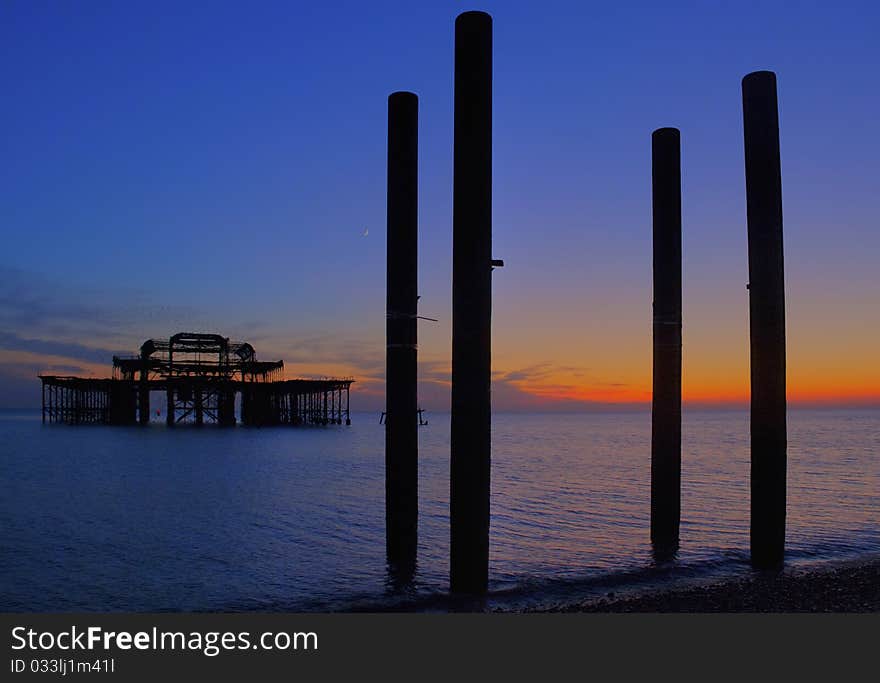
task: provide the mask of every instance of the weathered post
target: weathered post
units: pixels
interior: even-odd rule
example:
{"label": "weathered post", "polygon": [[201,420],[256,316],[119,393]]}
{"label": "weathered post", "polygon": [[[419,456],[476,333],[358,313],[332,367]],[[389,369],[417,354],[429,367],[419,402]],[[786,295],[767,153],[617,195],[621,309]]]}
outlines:
{"label": "weathered post", "polygon": [[451,433],[451,587],[454,592],[477,594],[485,592],[488,586],[490,473],[491,272],[492,267],[492,18],[484,12],[466,12],[456,18],[455,28],[453,252],[453,309]]}
{"label": "weathered post", "polygon": [[776,78],[774,72],[760,71],[748,74],[742,81],[749,263],[750,341],[751,375],[751,558],[756,569],[775,569],[783,563],[786,507],[786,376],[784,266],[779,132]]}
{"label": "weathered post", "polygon": [[681,199],[680,132],[674,128],[661,128],[652,133],[653,245],[653,370],[651,468],[651,538],[656,557],[663,558],[671,556],[677,549],[680,523],[681,435],[682,298]]}
{"label": "weathered post", "polygon": [[399,569],[414,566],[417,546],[418,490],[417,357],[417,309],[418,149],[418,97],[411,92],[395,92],[389,96],[388,105],[386,353],[386,409],[385,432],[386,496],[386,547],[389,564]]}

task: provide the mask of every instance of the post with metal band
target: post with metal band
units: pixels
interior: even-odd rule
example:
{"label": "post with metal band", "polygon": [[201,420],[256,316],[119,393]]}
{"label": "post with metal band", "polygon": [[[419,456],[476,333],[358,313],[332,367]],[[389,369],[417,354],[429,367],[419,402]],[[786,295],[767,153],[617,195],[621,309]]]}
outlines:
{"label": "post with metal band", "polygon": [[386,409],[385,432],[386,498],[386,546],[389,566],[396,575],[405,578],[414,572],[417,544],[418,495],[417,350],[417,296],[418,97],[411,92],[394,92],[388,99],[387,234],[386,354]]}
{"label": "post with metal band", "polygon": [[455,593],[483,594],[488,588],[490,472],[490,425],[492,218],[492,18],[484,12],[467,12],[456,17],[455,29],[453,244],[453,286],[451,444],[451,549],[450,570],[451,588]]}
{"label": "post with metal band", "polygon": [[651,469],[651,539],[656,559],[667,559],[676,553],[679,537],[681,493],[681,378],[682,356],[682,283],[680,132],[674,128],[661,128],[652,133],[653,237],[653,371]]}
{"label": "post with metal band", "polygon": [[784,553],[786,504],[786,371],[784,267],[779,129],[776,78],[773,72],[762,71],[749,74],[742,80],[748,233],[751,384],[751,559],[754,567],[760,569],[776,568],[782,565]]}

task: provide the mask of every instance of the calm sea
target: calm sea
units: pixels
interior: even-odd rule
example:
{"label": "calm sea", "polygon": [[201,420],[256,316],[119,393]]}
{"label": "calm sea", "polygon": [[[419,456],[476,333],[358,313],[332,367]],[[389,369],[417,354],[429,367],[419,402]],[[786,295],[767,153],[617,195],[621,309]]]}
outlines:
{"label": "calm sea", "polygon": [[[420,543],[417,573],[412,584],[401,588],[388,579],[384,555],[383,429],[374,415],[355,415],[352,427],[255,429],[79,427],[43,426],[35,416],[7,415],[0,419],[0,611],[137,610],[223,610],[456,609],[447,599],[449,415],[434,414],[420,432]],[[495,415],[493,441],[490,609],[534,606],[748,572],[748,416],[746,412],[687,412],[683,424],[683,516],[681,549],[675,562],[654,564],[648,534],[650,414]],[[880,554],[880,411],[791,410],[789,418],[789,487],[787,555],[790,566]]]}

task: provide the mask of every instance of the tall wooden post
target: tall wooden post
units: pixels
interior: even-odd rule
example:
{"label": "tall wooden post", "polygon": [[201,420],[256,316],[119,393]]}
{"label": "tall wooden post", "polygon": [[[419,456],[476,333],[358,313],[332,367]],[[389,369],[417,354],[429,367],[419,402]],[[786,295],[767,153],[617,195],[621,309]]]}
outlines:
{"label": "tall wooden post", "polygon": [[453,254],[453,309],[451,449],[451,586],[453,591],[476,594],[486,592],[488,585],[490,471],[491,274],[492,256],[492,18],[484,12],[467,12],[456,17],[455,32]]}
{"label": "tall wooden post", "polygon": [[776,80],[774,72],[762,71],[748,74],[742,81],[748,231],[751,377],[751,555],[753,567],[760,569],[776,568],[782,564],[784,552],[786,503],[786,377],[784,265],[779,132]]}
{"label": "tall wooden post", "polygon": [[651,472],[651,537],[656,557],[667,557],[677,550],[680,523],[681,437],[682,292],[680,132],[674,128],[661,128],[652,133],[653,237],[653,370]]}
{"label": "tall wooden post", "polygon": [[418,140],[418,97],[411,92],[394,92],[388,99],[387,223],[386,362],[386,418],[385,422],[386,492],[386,545],[389,564],[397,568],[413,566],[416,558],[418,506],[418,424],[416,419],[417,403],[417,324]]}

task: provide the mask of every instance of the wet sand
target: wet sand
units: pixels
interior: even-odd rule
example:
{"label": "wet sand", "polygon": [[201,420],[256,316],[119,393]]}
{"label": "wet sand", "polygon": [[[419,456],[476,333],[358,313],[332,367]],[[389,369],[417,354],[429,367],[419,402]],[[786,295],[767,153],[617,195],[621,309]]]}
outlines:
{"label": "wet sand", "polygon": [[806,569],[787,569],[781,573],[759,574],[743,579],[727,580],[700,585],[669,589],[632,596],[620,596],[610,593],[603,598],[556,607],[549,611],[574,612],[687,612],[702,613],[725,612],[842,612],[853,613],[880,612],[880,558],[874,558]]}

